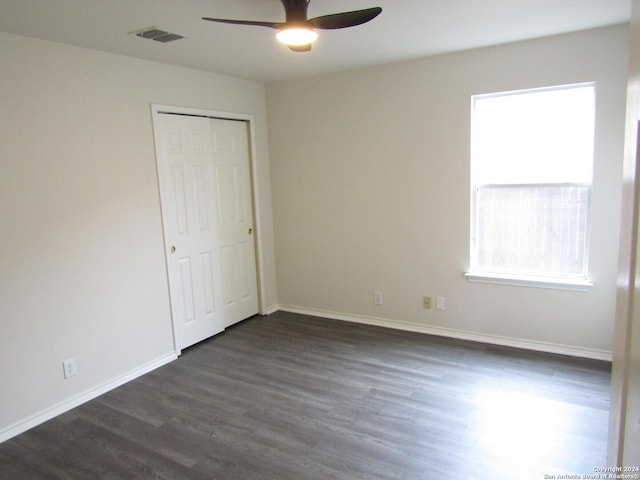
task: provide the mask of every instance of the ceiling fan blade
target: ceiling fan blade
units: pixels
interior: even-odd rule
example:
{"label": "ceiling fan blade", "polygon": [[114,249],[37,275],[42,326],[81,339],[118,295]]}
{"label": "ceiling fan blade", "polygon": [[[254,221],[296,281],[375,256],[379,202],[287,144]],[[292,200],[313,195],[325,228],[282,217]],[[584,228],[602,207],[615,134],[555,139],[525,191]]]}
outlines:
{"label": "ceiling fan blade", "polygon": [[283,23],[275,22],[253,21],[241,20],[223,19],[206,17],[202,17],[203,20],[221,23],[241,25],[258,26],[267,27],[275,29],[281,29],[285,24]]}
{"label": "ceiling fan blade", "polygon": [[308,23],[315,28],[322,29],[340,29],[359,25],[371,21],[383,11],[380,7],[373,7],[373,8],[327,15],[316,17],[308,20]]}

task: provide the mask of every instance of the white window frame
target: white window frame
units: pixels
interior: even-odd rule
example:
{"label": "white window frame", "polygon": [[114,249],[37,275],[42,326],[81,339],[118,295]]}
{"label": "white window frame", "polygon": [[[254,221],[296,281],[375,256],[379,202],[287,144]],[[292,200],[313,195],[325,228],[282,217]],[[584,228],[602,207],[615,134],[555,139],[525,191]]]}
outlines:
{"label": "white window frame", "polygon": [[[593,186],[593,179],[588,183],[581,182],[563,183],[527,183],[526,187],[544,187],[549,186],[560,187],[571,186],[588,187],[586,216],[584,262],[582,274],[557,274],[549,273],[539,274],[508,270],[481,268],[477,266],[478,245],[475,239],[478,232],[478,207],[477,198],[478,190],[482,188],[510,187],[515,188],[525,186],[519,183],[474,184],[473,176],[471,182],[471,202],[470,209],[471,213],[470,238],[470,269],[465,275],[469,281],[487,283],[583,291],[587,291],[594,285],[589,276],[589,252],[591,225],[591,194]],[[586,83],[500,93],[486,96],[500,96],[524,93],[532,93],[570,88],[593,87],[595,92],[595,82]],[[472,116],[473,112],[474,99],[485,95],[472,96]]]}

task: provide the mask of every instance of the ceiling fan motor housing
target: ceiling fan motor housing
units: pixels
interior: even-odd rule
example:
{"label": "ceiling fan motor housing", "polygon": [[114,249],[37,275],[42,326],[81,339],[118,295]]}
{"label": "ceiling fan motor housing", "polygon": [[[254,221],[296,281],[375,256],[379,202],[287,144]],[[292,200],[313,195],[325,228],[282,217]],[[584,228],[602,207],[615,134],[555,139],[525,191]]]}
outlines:
{"label": "ceiling fan motor housing", "polygon": [[286,23],[292,25],[298,24],[303,25],[307,25],[308,15],[308,10],[309,0],[281,0],[285,10],[286,19]]}

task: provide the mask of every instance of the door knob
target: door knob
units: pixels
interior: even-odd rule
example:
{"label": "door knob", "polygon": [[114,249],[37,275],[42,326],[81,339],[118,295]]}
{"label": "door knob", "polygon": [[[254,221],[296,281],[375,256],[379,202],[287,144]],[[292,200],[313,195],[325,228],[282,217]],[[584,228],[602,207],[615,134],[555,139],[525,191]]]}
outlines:
{"label": "door knob", "polygon": [[249,228],[248,230],[248,234],[251,235],[253,231],[252,228]]}
{"label": "door knob", "polygon": [[176,247],[172,245],[170,248],[170,253],[173,253],[171,254],[175,253],[176,249]]}

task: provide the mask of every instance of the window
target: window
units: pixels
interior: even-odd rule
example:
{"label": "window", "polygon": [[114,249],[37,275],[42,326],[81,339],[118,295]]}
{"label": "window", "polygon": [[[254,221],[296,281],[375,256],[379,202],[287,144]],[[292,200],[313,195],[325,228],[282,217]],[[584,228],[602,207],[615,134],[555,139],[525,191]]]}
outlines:
{"label": "window", "polygon": [[592,181],[595,116],[595,84],[580,84],[567,86],[476,96],[472,97],[471,176],[472,197],[471,254],[471,269],[467,276],[472,280],[494,281],[543,285],[588,285],[588,261],[590,204]]}

